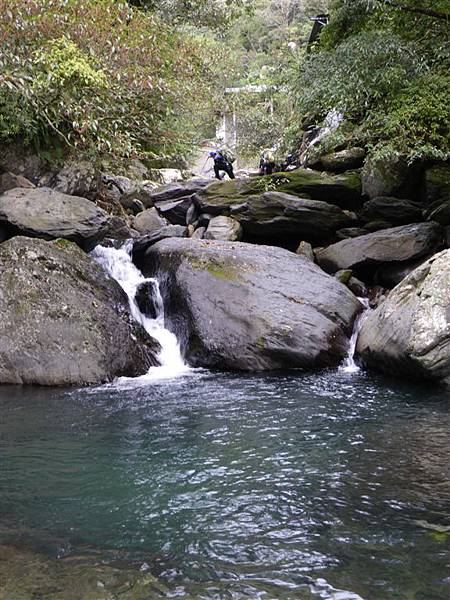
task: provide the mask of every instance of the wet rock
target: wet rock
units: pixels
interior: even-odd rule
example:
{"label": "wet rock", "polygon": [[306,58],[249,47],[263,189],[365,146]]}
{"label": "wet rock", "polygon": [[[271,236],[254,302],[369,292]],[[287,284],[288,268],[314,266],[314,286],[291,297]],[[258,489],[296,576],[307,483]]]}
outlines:
{"label": "wet rock", "polygon": [[155,203],[155,205],[161,215],[171,223],[175,225],[186,225],[188,220],[187,217],[189,211],[194,201],[192,196],[188,196],[175,200],[159,201]]}
{"label": "wet rock", "polygon": [[324,170],[336,173],[343,173],[343,172],[359,168],[363,166],[366,153],[363,148],[355,147],[341,150],[321,157],[320,162],[321,166]]}
{"label": "wet rock", "polygon": [[210,220],[209,224],[204,236],[205,239],[232,241],[237,241],[241,239],[243,233],[241,224],[234,219],[224,216],[219,216]]}
{"label": "wet rock", "polygon": [[381,197],[392,197],[416,199],[420,194],[421,169],[418,165],[410,166],[406,159],[400,155],[394,155],[390,157],[376,158],[369,158],[366,162],[362,170],[362,192],[370,198]]}
{"label": "wet rock", "polygon": [[305,241],[301,241],[296,251],[296,255],[302,256],[306,259],[312,262],[315,262],[315,257],[312,245]]}
{"label": "wet rock", "polygon": [[406,199],[401,199],[390,197],[376,197],[365,203],[361,215],[364,220],[368,222],[384,221],[388,222],[394,226],[419,222],[423,220],[422,215],[422,206],[419,204]]}
{"label": "wet rock", "polygon": [[329,241],[336,230],[352,223],[350,217],[340,208],[322,201],[306,199],[289,194],[278,192],[267,192],[257,196],[249,196],[242,203],[230,207],[230,214],[243,225],[245,235],[260,241],[274,240],[278,238],[283,242],[292,237],[296,243],[299,238],[309,242],[320,243]]}
{"label": "wet rock", "polygon": [[10,235],[25,235],[49,240],[58,238],[62,238],[76,242],[81,247],[87,251],[91,250],[106,234],[108,227],[108,217],[107,213],[88,200],[80,197],[66,195],[48,188],[36,188],[32,189],[16,188],[4,193],[0,198],[0,222],[8,231]]}
{"label": "wet rock", "polygon": [[169,222],[161,216],[156,208],[152,207],[152,208],[145,210],[141,212],[134,218],[133,223],[134,229],[136,229],[139,233],[143,234],[150,233],[161,228],[169,225]]}
{"label": "wet rock", "polygon": [[160,312],[160,308],[158,303],[157,288],[156,282],[151,280],[140,284],[136,291],[135,298],[137,304],[141,312],[146,316],[152,319],[156,318]]}
{"label": "wet rock", "polygon": [[390,374],[414,378],[430,379],[450,383],[450,330],[448,324],[448,317],[450,310],[450,250],[445,250],[431,258],[415,270],[398,285],[375,311],[364,322],[357,345],[358,351],[367,366]]}
{"label": "wet rock", "polygon": [[16,237],[0,245],[0,309],[2,313],[0,324],[0,383],[51,385],[80,385],[102,383],[122,375],[135,376],[145,373],[151,365],[157,364],[155,356],[160,347],[132,318],[129,312],[127,298],[117,283],[105,275],[102,269],[74,244],[65,240],[51,242],[23,237]]}
{"label": "wet rock", "polygon": [[409,261],[427,255],[437,248],[442,238],[442,231],[438,224],[432,223],[421,223],[393,228],[338,242],[315,253],[318,264],[328,272],[335,272],[341,269],[352,269],[366,265],[375,265],[385,263]]}
{"label": "wet rock", "polygon": [[346,353],[355,315],[361,310],[361,305],[349,290],[309,261],[282,248],[254,245],[245,243],[187,239],[166,239],[149,248],[142,266],[147,276],[158,276],[164,301],[166,324],[180,339],[188,360],[194,365],[220,369],[255,370],[295,367],[310,369],[338,364]]}

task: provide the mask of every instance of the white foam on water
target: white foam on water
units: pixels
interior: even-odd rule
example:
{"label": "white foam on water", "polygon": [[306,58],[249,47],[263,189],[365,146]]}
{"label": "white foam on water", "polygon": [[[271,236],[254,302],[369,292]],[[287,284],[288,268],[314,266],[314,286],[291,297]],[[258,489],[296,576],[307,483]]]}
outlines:
{"label": "white foam on water", "polygon": [[[120,248],[98,246],[91,252],[91,256],[111,277],[117,281],[128,296],[130,311],[135,320],[141,324],[150,336],[157,340],[161,347],[158,359],[160,366],[150,368],[146,374],[136,378],[122,377],[117,379],[114,383],[119,386],[144,385],[153,381],[172,378],[188,374],[191,370],[182,357],[177,337],[165,327],[164,304],[160,293],[158,281],[153,278],[145,278],[138,268],[133,264],[131,256],[131,242],[127,242]],[[154,301],[156,312],[156,318],[150,318],[141,312],[135,298],[138,288],[144,283],[150,283],[154,291]]]}

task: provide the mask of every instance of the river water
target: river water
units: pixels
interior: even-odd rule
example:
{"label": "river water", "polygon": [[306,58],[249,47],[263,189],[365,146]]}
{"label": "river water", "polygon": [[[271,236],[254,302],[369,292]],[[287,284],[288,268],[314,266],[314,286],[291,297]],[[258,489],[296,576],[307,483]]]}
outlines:
{"label": "river water", "polygon": [[[121,383],[92,389],[76,390],[0,387],[0,596],[1,600],[133,598],[284,598],[350,600],[449,600],[450,594],[450,405],[448,392],[360,373],[333,371],[307,375],[296,372],[249,376],[190,371],[176,379]],[[151,576],[150,592],[139,595],[135,586],[114,591],[120,571]],[[102,578],[97,565],[96,592],[81,591],[80,583],[92,576],[92,564],[114,568],[115,580]],[[58,568],[75,569],[73,581],[68,574],[53,576]]]}

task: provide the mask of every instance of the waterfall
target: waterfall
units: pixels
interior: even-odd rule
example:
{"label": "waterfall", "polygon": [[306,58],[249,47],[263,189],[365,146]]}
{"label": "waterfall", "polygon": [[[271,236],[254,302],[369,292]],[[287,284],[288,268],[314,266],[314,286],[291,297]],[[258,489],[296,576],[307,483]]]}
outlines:
{"label": "waterfall", "polygon": [[359,332],[360,332],[364,321],[367,316],[369,308],[369,301],[365,298],[357,298],[365,308],[358,316],[355,321],[352,336],[351,336],[349,348],[347,356],[343,361],[339,369],[340,371],[348,373],[355,373],[360,370],[359,366],[355,363],[354,358],[358,338]]}
{"label": "waterfall", "polygon": [[[131,256],[132,242],[128,241],[119,249],[109,247],[97,246],[90,255],[112,278],[116,280],[125,292],[128,298],[131,313],[135,320],[141,324],[151,337],[157,340],[162,348],[158,357],[161,366],[150,368],[147,374],[137,379],[145,381],[162,378],[175,377],[190,370],[182,358],[178,341],[174,334],[165,328],[164,305],[160,292],[158,281],[153,278],[145,278],[133,263]],[[138,304],[137,296],[142,292],[142,297],[147,296],[148,305],[144,312]],[[120,378],[125,381],[130,378]]]}

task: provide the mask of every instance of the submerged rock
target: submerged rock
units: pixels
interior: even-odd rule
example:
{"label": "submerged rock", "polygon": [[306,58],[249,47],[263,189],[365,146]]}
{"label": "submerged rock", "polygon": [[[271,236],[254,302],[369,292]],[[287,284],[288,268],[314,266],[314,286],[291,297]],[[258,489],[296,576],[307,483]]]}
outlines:
{"label": "submerged rock", "polygon": [[450,384],[450,250],[445,250],[431,258],[415,270],[395,288],[378,308],[368,316],[362,327],[358,341],[357,349],[366,365],[389,374],[406,376],[412,378],[433,379]]}
{"label": "submerged rock", "polygon": [[86,251],[93,249],[98,242],[105,236],[108,230],[108,214],[86,198],[71,196],[46,188],[35,188],[31,189],[15,188],[6,192],[0,196],[0,222],[9,232],[10,237],[17,234],[40,238],[48,240],[62,238],[75,242]]}
{"label": "submerged rock", "polygon": [[345,239],[317,252],[316,256],[318,264],[328,272],[334,272],[338,270],[385,263],[409,261],[431,253],[437,248],[442,238],[442,229],[435,223],[421,223],[382,230],[354,238]]}
{"label": "submerged rock", "polygon": [[360,303],[348,289],[308,260],[281,248],[229,242],[188,239],[166,239],[148,249],[142,266],[146,275],[158,277],[164,302],[166,323],[181,341],[188,361],[195,366],[252,371],[293,367],[308,369],[337,365],[346,353],[355,316],[361,309]]}
{"label": "submerged rock", "polygon": [[52,385],[79,385],[103,383],[121,375],[136,376],[145,373],[151,365],[157,364],[156,355],[160,347],[130,315],[126,296],[118,284],[104,274],[103,270],[73,243],[63,240],[51,242],[23,237],[16,237],[0,245],[0,308],[2,315],[0,322],[0,383]]}

